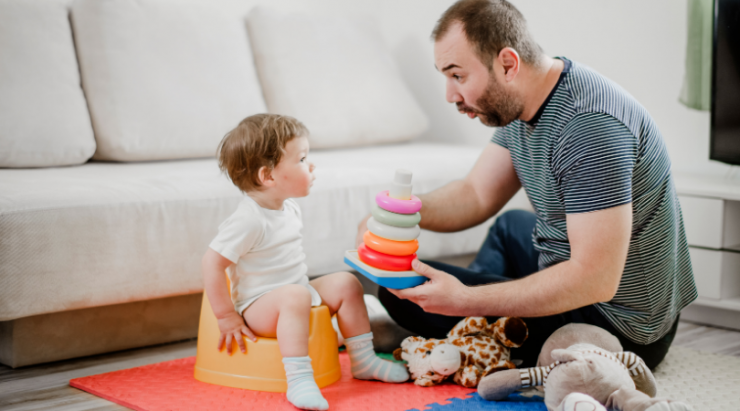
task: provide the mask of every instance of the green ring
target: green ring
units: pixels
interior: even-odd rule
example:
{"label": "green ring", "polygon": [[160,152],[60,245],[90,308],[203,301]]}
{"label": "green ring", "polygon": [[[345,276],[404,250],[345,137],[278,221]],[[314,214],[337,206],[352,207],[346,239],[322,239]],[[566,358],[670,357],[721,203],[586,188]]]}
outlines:
{"label": "green ring", "polygon": [[399,214],[388,211],[381,208],[375,203],[372,210],[373,217],[379,222],[388,225],[398,227],[413,227],[419,224],[421,220],[421,216],[419,212],[412,214]]}

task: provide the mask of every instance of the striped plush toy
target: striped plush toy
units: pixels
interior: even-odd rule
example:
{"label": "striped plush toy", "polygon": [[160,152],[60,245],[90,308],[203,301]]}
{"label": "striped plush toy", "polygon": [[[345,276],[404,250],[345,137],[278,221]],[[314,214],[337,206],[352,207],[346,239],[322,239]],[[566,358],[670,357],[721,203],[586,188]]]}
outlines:
{"label": "striped plush toy", "polygon": [[[542,386],[545,392],[545,405],[549,411],[578,411],[582,410],[599,411],[613,410],[620,411],[686,411],[691,409],[687,404],[662,398],[654,398],[657,391],[655,380],[651,372],[642,359],[633,353],[621,351],[621,345],[616,338],[601,328],[584,324],[570,324],[555,332],[544,345],[538,367],[508,370],[486,376],[479,383],[478,392],[485,400],[501,400],[516,390],[529,387]],[[550,364],[543,365],[543,360]]]}

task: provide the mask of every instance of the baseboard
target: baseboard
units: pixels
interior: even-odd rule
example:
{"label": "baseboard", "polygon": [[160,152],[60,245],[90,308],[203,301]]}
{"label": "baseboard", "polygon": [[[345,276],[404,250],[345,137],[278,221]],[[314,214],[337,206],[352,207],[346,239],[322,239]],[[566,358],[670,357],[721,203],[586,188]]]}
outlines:
{"label": "baseboard", "polygon": [[176,341],[197,337],[202,293],[188,295],[40,315],[0,322],[0,362],[13,368],[123,350]]}
{"label": "baseboard", "polygon": [[700,305],[694,303],[685,308],[681,312],[681,320],[696,323],[720,327],[732,329],[736,330],[740,330],[740,313],[735,310],[730,310]]}

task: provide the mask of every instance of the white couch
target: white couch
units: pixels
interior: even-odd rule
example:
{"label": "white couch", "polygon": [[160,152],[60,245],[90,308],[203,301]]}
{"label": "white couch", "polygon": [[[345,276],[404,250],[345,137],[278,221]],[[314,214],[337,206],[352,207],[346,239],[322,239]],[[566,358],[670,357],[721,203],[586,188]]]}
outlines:
{"label": "white couch", "polygon": [[[243,17],[211,14],[208,3],[189,4],[159,0],[68,0],[24,1],[0,0],[0,291],[0,363],[20,366],[195,337],[202,285],[200,260],[221,221],[232,212],[242,195],[219,171],[213,155],[220,137],[244,116],[266,110],[295,115],[315,131],[311,159],[317,165],[315,186],[308,197],[298,199],[304,215],[304,244],[310,276],[348,269],[342,262],[343,251],[353,247],[357,222],[369,212],[375,193],[387,187],[397,167],[414,171],[414,192],[427,192],[466,175],[476,159],[481,147],[419,140],[428,119],[402,84],[392,84],[397,98],[388,99],[405,118],[398,118],[356,95],[359,110],[373,110],[380,128],[360,116],[328,116],[353,107],[322,95],[329,112],[311,101],[311,86],[302,91],[297,81],[303,73],[281,73],[280,62],[302,57],[286,53],[255,59],[263,74],[257,73],[248,37]],[[452,235],[422,232],[420,254],[424,259],[473,253],[478,248],[488,228],[484,225]],[[340,97],[354,81],[372,85],[373,79],[357,76],[332,91]],[[251,48],[267,54],[287,45],[269,45],[269,38]],[[321,42],[308,42],[305,47],[319,47]]]}

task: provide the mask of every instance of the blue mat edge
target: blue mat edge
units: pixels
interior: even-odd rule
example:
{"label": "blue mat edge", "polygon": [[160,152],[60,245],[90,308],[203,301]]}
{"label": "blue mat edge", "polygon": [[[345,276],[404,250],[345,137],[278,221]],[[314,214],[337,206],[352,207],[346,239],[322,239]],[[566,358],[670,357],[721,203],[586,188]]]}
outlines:
{"label": "blue mat edge", "polygon": [[518,393],[514,393],[510,395],[503,401],[486,401],[475,392],[468,394],[468,398],[451,398],[447,400],[450,404],[444,404],[434,403],[425,405],[422,410],[415,408],[406,411],[511,411],[525,411],[529,410],[546,411],[546,407],[543,401],[543,397],[525,397]]}

